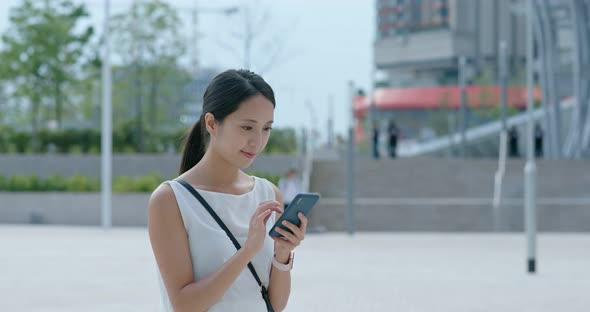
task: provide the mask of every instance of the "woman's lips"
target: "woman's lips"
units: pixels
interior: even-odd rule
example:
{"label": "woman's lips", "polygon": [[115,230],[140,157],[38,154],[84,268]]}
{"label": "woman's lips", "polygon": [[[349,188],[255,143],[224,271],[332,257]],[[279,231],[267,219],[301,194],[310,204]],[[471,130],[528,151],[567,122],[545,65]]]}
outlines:
{"label": "woman's lips", "polygon": [[241,152],[242,154],[249,159],[252,159],[257,155],[255,154],[242,151]]}

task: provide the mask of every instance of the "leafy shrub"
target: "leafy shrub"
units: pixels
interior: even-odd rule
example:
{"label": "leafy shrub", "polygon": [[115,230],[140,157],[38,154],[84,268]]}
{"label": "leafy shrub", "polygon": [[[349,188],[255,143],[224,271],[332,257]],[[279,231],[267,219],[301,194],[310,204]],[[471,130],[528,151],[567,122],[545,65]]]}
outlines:
{"label": "leafy shrub", "polygon": [[[0,175],[0,191],[23,192],[99,192],[101,187],[100,179],[92,177],[77,175],[66,177],[59,175],[51,175],[45,178],[40,178],[35,175],[16,175],[7,177]],[[113,192],[119,193],[132,192],[152,192],[166,179],[155,173],[138,177],[118,176],[113,179]],[[281,175],[263,173],[259,172],[249,172],[250,175],[254,175],[258,177],[267,179],[276,185],[281,177]]]}

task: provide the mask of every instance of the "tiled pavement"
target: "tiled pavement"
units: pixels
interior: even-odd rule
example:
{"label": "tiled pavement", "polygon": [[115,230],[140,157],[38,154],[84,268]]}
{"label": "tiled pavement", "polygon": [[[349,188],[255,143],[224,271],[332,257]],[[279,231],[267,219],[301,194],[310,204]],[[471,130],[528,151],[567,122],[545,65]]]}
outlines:
{"label": "tiled pavement", "polygon": [[[590,311],[590,234],[543,234],[539,236],[539,274],[532,276],[525,273],[525,240],[523,234],[360,233],[352,237],[341,233],[309,235],[297,252],[290,303],[286,311],[532,311]],[[64,312],[93,311],[157,311],[159,302],[155,268],[145,228],[117,228],[107,231],[92,227],[32,226],[0,225],[0,311]]]}

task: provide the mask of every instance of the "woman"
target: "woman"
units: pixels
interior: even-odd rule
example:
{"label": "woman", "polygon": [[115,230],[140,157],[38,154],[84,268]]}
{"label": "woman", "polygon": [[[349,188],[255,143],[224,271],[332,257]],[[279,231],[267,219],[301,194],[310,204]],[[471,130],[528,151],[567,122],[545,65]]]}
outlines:
{"label": "woman", "polygon": [[[186,139],[178,178],[161,184],[150,197],[148,211],[148,230],[159,273],[162,304],[162,311],[267,311],[269,303],[276,312],[286,308],[291,286],[290,271],[293,261],[293,250],[303,241],[308,219],[301,215],[301,227],[289,223],[285,224],[292,232],[281,231],[282,238],[271,238],[268,233],[283,210],[281,192],[267,180],[247,175],[240,169],[248,167],[267,144],[273,121],[275,102],[273,90],[259,75],[246,70],[228,70],[215,77],[205,91],[203,99],[203,112]],[[238,250],[226,233],[190,190],[191,185],[211,207],[242,247]],[[267,290],[266,299],[261,295]],[[254,278],[254,270],[259,278]]]}

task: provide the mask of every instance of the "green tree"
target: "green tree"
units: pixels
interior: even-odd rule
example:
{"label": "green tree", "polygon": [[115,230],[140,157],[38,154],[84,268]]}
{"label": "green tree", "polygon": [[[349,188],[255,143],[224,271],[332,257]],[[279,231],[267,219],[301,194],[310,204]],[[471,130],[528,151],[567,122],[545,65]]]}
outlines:
{"label": "green tree", "polygon": [[292,128],[286,128],[282,129],[273,129],[266,147],[264,151],[268,154],[292,154],[296,153],[297,149],[296,131]]}
{"label": "green tree", "polygon": [[78,111],[84,120],[90,122],[93,128],[100,128],[100,114],[99,110],[102,97],[101,93],[102,65],[102,59],[100,54],[102,42],[97,40],[88,43],[88,51],[91,51],[86,62],[82,65],[81,70],[82,78],[76,85],[76,92],[79,97],[79,104]]}
{"label": "green tree", "polygon": [[[0,81],[0,125],[4,125],[6,124],[7,116],[9,113],[9,111],[7,103],[4,89],[5,87],[2,81]],[[1,130],[2,126],[0,126]]]}
{"label": "green tree", "polygon": [[[53,105],[53,118],[57,121],[58,127],[62,128],[65,106],[68,102],[65,89],[78,80],[77,73],[82,62],[86,44],[94,32],[92,27],[86,27],[80,33],[78,25],[80,21],[88,16],[85,6],[76,4],[69,0],[49,0],[41,1],[23,0],[21,5],[11,10],[10,18],[11,26],[2,37],[4,49],[0,53],[0,76],[9,83],[13,91],[11,96],[24,99],[28,109],[33,134],[37,134],[43,106]],[[48,115],[45,119],[51,119]]]}
{"label": "green tree", "polygon": [[119,55],[123,62],[123,67],[134,68],[131,90],[135,115],[138,148],[140,152],[144,151],[145,144],[144,140],[145,130],[144,111],[147,111],[147,124],[155,127],[160,124],[159,115],[159,108],[163,102],[161,94],[162,86],[177,70],[178,66],[177,61],[186,51],[185,41],[180,32],[182,22],[175,9],[160,0],[154,0],[148,2],[134,3],[128,12],[114,16],[112,21],[114,48],[115,53]]}

